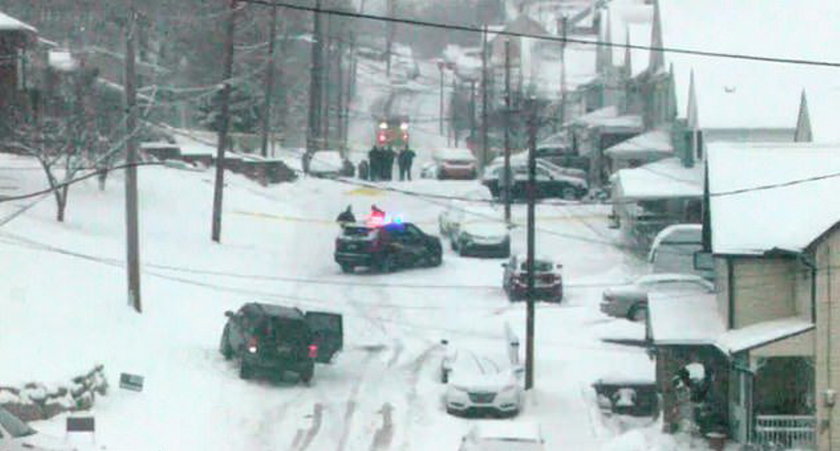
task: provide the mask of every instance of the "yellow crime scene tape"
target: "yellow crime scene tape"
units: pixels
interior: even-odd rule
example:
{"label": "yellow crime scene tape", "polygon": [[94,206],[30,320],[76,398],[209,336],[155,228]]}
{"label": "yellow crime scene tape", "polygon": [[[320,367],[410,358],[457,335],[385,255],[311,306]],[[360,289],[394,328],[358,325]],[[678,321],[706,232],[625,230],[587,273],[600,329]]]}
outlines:
{"label": "yellow crime scene tape", "polygon": [[[335,220],[300,217],[260,212],[238,210],[233,213],[238,215],[247,216],[264,219],[288,222],[294,222],[334,226],[337,224]],[[540,222],[551,222],[574,221],[596,219],[606,219],[607,215],[589,215],[585,216],[558,216],[542,217],[538,218]],[[434,225],[438,224],[438,219],[427,219],[418,221],[409,221],[415,224],[424,225]],[[488,218],[486,219],[477,219],[465,221],[466,224],[496,222]]]}

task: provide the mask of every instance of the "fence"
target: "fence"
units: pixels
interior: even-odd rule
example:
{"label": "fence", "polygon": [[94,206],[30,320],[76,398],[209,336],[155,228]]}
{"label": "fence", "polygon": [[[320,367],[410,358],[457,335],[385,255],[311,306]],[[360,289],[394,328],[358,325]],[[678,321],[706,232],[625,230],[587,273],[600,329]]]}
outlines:
{"label": "fence", "polygon": [[809,449],[815,449],[815,429],[816,421],[814,416],[804,415],[755,415],[755,426],[752,443],[761,446],[775,446],[784,448]]}

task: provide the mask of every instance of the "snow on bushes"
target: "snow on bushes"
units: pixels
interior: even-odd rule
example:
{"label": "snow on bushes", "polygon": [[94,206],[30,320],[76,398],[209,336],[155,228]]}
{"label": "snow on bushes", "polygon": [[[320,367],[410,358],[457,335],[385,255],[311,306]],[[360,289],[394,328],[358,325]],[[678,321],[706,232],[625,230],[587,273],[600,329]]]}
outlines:
{"label": "snow on bushes", "polygon": [[108,388],[108,384],[104,374],[102,365],[98,365],[91,370],[72,379],[70,384],[53,387],[34,382],[25,384],[22,388],[0,386],[0,405],[4,408],[24,421],[31,421],[48,419],[61,413],[69,411],[88,410],[93,406],[97,394],[106,396]]}

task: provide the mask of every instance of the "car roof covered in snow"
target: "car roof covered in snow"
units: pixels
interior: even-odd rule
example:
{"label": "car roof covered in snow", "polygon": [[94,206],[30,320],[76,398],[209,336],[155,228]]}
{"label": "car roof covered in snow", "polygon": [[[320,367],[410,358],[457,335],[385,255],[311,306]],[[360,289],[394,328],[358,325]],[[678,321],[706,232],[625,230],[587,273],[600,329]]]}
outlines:
{"label": "car roof covered in snow", "polygon": [[514,421],[495,421],[482,420],[474,422],[473,429],[478,439],[499,439],[540,441],[542,437],[540,426],[537,422],[520,420]]}
{"label": "car roof covered in snow", "polygon": [[246,313],[261,314],[276,317],[281,317],[291,319],[303,319],[304,315],[302,311],[297,308],[283,306],[271,304],[253,302],[244,305],[243,309]]}
{"label": "car roof covered in snow", "polygon": [[461,148],[440,148],[433,151],[433,157],[438,160],[469,160],[473,161],[477,159],[469,149]]}

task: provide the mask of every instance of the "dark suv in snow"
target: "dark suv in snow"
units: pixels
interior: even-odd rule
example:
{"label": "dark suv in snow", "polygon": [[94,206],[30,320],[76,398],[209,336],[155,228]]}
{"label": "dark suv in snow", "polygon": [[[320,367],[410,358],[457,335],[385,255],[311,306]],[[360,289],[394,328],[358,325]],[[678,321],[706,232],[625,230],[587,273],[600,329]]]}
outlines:
{"label": "dark suv in snow", "polygon": [[383,272],[390,272],[400,268],[423,266],[432,267],[442,264],[442,246],[439,238],[425,233],[412,223],[389,223],[383,225],[353,224],[344,226],[340,235],[336,240],[334,258],[344,272],[351,272],[358,266],[367,266]]}
{"label": "dark suv in snow", "polygon": [[343,331],[342,316],[334,313],[308,311],[304,312],[299,309],[270,304],[252,302],[244,305],[235,313],[230,311],[224,312],[228,319],[221,338],[220,351],[226,359],[236,358],[240,365],[240,378],[245,379],[251,378],[256,370],[268,370],[279,376],[285,371],[296,373],[303,382],[308,384],[314,375],[314,362],[329,363],[333,357],[343,346]]}

